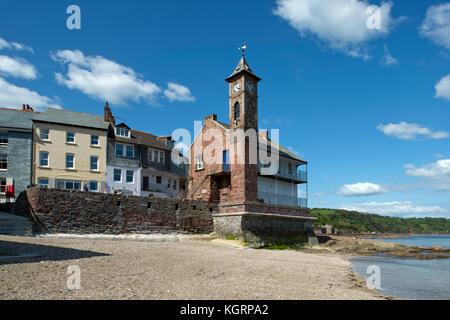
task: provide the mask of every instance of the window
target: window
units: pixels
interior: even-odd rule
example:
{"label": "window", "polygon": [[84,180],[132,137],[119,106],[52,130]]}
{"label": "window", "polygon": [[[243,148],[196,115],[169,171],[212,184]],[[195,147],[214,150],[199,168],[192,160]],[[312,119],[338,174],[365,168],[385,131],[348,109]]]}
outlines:
{"label": "window", "polygon": [[156,182],[157,184],[161,184],[162,182],[162,177],[160,176],[156,176]]}
{"label": "window", "polygon": [[98,146],[99,144],[99,136],[95,135],[91,135],[91,145],[94,146]]}
{"label": "window", "polygon": [[161,151],[161,162],[164,163],[165,163],[165,152],[163,151]]}
{"label": "window", "polygon": [[236,121],[240,120],[240,106],[239,102],[235,102],[237,103],[234,106],[234,120]]}
{"label": "window", "polygon": [[38,181],[38,186],[41,188],[49,188],[49,179],[45,178],[39,178]]}
{"label": "window", "polygon": [[171,180],[169,177],[167,187],[170,188],[171,184]]}
{"label": "window", "polygon": [[126,149],[126,157],[133,158],[134,156],[134,147],[132,146],[128,146],[127,144]]}
{"label": "window", "polygon": [[116,156],[123,156],[124,152],[124,145],[120,144],[116,144]]}
{"label": "window", "polygon": [[196,170],[200,170],[204,169],[203,156],[203,155],[196,157]]}
{"label": "window", "polygon": [[133,171],[128,171],[127,169],[126,174],[126,182],[129,183],[133,183],[134,179],[134,175]]}
{"label": "window", "polygon": [[152,150],[152,161],[155,162],[156,158],[156,150]]}
{"label": "window", "polygon": [[116,135],[119,136],[125,137],[129,137],[129,130],[125,128],[116,128]]}
{"label": "window", "polygon": [[48,142],[49,138],[49,129],[40,129],[40,138],[43,140],[47,140]]}
{"label": "window", "polygon": [[93,192],[97,192],[98,190],[98,182],[96,181],[90,181],[89,184],[89,191]]}
{"label": "window", "polygon": [[0,145],[8,145],[8,133],[6,132],[0,132]]}
{"label": "window", "polygon": [[66,154],[66,169],[73,169],[74,167],[74,154]]}
{"label": "window", "polygon": [[99,162],[98,157],[92,156],[90,158],[90,170],[94,171],[98,171],[99,169]]}
{"label": "window", "polygon": [[75,133],[71,132],[66,132],[66,143],[75,143]]}
{"label": "window", "polygon": [[56,187],[57,189],[72,190],[81,190],[81,181],[67,180],[56,180]]}
{"label": "window", "polygon": [[8,165],[7,155],[3,154],[1,155],[0,156],[0,171],[7,171],[7,163]]}
{"label": "window", "polygon": [[289,161],[288,166],[288,173],[291,174],[292,174],[292,165]]}
{"label": "window", "polygon": [[7,184],[6,178],[0,178],[0,194],[5,194],[6,192],[6,182]]}
{"label": "window", "polygon": [[41,167],[49,167],[49,156],[48,152],[40,152],[40,158],[39,163]]}
{"label": "window", "polygon": [[121,180],[121,174],[122,170],[120,169],[114,169],[114,181],[116,182],[120,182]]}
{"label": "window", "polygon": [[177,182],[175,179],[173,182],[173,189],[176,190],[177,190]]}

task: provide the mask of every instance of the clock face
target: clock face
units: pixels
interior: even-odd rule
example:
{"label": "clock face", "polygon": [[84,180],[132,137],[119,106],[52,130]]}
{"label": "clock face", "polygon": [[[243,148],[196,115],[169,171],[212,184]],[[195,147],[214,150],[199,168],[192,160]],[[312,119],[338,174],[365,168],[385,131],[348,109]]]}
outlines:
{"label": "clock face", "polygon": [[255,86],[253,82],[248,82],[247,85],[247,89],[248,89],[250,93],[254,93],[255,91]]}
{"label": "clock face", "polygon": [[241,87],[241,82],[239,81],[235,83],[233,87],[233,91],[234,93],[238,93],[240,91]]}

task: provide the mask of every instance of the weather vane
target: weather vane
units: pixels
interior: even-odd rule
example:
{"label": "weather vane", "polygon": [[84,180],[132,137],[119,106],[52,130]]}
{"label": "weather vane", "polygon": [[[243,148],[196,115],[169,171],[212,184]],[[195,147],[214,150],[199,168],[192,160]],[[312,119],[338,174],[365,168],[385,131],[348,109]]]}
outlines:
{"label": "weather vane", "polygon": [[242,52],[242,56],[246,55],[245,54],[245,49],[246,51],[247,47],[246,45],[243,45],[237,49],[240,50]]}

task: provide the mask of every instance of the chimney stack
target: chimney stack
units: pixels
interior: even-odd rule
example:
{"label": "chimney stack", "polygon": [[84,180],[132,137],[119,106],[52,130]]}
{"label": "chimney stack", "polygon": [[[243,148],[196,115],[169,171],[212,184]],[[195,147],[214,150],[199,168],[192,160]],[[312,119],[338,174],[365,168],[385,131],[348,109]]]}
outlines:
{"label": "chimney stack", "polygon": [[260,130],[259,133],[259,138],[266,140],[268,140],[268,130]]}
{"label": "chimney stack", "polygon": [[115,125],[115,119],[112,115],[111,109],[109,108],[109,104],[107,101],[106,104],[104,108],[104,120],[105,122],[109,122],[113,125]]}

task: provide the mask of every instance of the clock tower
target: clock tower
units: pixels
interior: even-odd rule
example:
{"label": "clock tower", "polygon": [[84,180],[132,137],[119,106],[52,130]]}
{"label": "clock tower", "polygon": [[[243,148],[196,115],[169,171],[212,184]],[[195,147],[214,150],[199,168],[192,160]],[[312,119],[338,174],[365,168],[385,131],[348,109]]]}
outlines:
{"label": "clock tower", "polygon": [[244,130],[251,129],[258,130],[258,82],[262,80],[252,72],[243,54],[242,57],[234,72],[225,80],[229,83],[229,102],[230,128],[235,129],[239,128]]}

